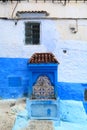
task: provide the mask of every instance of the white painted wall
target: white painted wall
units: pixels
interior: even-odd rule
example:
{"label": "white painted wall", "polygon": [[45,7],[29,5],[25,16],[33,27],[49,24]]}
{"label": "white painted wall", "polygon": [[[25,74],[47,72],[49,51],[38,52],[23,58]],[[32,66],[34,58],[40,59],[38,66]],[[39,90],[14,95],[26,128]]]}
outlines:
{"label": "white painted wall", "polygon": [[43,10],[48,12],[49,14],[48,18],[49,17],[62,18],[87,18],[87,2],[84,3],[83,1],[79,1],[76,3],[75,1],[71,1],[71,2],[66,4],[66,6],[65,6],[59,2],[52,3],[52,1],[50,1],[50,0],[44,3],[44,0],[40,1],[36,3],[35,4],[35,0],[29,0],[29,2],[27,1],[23,1],[19,2],[15,1],[12,2],[8,1],[9,2],[4,2],[0,1],[0,17],[15,18],[16,18],[16,15],[17,11],[39,11]]}
{"label": "white painted wall", "polygon": [[[41,34],[40,45],[25,45],[25,32],[24,23],[30,20],[19,20],[17,23],[17,25],[15,25],[15,20],[0,20],[0,57],[4,57],[11,58],[11,57],[16,58],[14,57],[23,58],[30,58],[31,55],[36,52],[53,52],[59,61],[60,62],[59,67],[59,74],[58,81],[63,82],[72,82],[87,83],[87,39],[87,21],[85,20],[79,20],[78,23],[78,32],[74,34],[73,34],[69,28],[70,23],[75,24],[76,21],[66,20],[48,20],[44,19],[42,20],[34,20],[41,23]],[[62,51],[64,50],[68,51],[65,53]]]}

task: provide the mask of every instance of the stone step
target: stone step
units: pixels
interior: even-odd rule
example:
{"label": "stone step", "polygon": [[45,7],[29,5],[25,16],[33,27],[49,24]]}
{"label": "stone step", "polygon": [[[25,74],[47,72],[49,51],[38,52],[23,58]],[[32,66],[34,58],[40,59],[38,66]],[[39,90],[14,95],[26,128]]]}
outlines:
{"label": "stone step", "polygon": [[29,123],[28,127],[23,130],[54,130],[53,123],[52,121],[44,120],[31,120]]}

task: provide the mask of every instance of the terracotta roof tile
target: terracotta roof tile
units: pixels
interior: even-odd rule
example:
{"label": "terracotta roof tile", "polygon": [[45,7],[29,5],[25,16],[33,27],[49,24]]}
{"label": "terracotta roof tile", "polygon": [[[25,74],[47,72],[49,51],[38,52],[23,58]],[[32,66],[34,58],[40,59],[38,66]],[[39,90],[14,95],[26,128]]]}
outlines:
{"label": "terracotta roof tile", "polygon": [[31,57],[28,63],[59,63],[55,57],[52,53],[34,53]]}
{"label": "terracotta roof tile", "polygon": [[40,10],[42,11],[19,11],[15,14],[18,16],[19,14],[26,13],[34,13],[45,14],[47,17],[49,15],[47,11],[46,11]]}

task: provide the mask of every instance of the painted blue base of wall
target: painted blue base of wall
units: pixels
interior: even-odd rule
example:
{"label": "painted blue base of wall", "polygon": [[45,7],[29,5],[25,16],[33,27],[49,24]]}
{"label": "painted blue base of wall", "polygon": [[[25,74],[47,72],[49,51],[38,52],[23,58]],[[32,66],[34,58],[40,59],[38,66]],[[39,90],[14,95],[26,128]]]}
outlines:
{"label": "painted blue base of wall", "polygon": [[71,100],[82,101],[83,103],[84,108],[86,113],[87,113],[87,101],[85,101],[84,96],[84,92],[86,88],[87,90],[87,84],[85,83],[71,83],[59,82],[58,85],[58,94],[60,98],[60,99],[65,100]]}
{"label": "painted blue base of wall", "polygon": [[79,83],[73,83],[59,82],[58,85],[58,89],[59,97],[63,100],[71,100],[84,101],[84,92],[86,88],[87,90],[87,84]]}
{"label": "painted blue base of wall", "polygon": [[[30,76],[29,78],[29,71],[27,63],[28,59],[24,58],[0,58],[0,97],[1,99],[14,98],[19,98],[27,95],[28,91],[29,83]],[[82,101],[85,109],[87,113],[87,102],[84,101],[84,90],[87,89],[87,84],[81,83],[72,83],[58,82],[58,95],[60,99],[65,100],[73,100]]]}
{"label": "painted blue base of wall", "polygon": [[[29,59],[25,58],[0,58],[0,98],[18,98],[23,96],[27,94],[28,90],[30,76],[29,78],[29,71],[28,67],[27,62]],[[71,100],[84,101],[84,91],[87,87],[87,84],[81,83],[69,83],[59,82],[58,85],[58,94],[60,98],[60,99],[65,100]]]}
{"label": "painted blue base of wall", "polygon": [[28,89],[29,79],[27,64],[28,59],[18,58],[0,58],[0,97],[1,99],[5,98],[3,99],[10,98],[18,98],[23,96],[26,95],[28,90],[26,89]]}

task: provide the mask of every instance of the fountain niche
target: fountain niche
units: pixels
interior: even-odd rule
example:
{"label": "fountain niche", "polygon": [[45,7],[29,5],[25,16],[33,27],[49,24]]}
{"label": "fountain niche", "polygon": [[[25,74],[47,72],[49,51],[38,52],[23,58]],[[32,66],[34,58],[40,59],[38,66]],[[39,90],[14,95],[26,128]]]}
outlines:
{"label": "fountain niche", "polygon": [[32,119],[39,119],[59,121],[59,105],[58,88],[57,84],[58,74],[58,70],[57,72],[59,62],[56,60],[55,56],[51,53],[36,53],[32,55],[32,56],[28,62],[29,74],[29,83],[28,94],[27,105],[27,109],[29,114],[29,118]]}
{"label": "fountain niche", "polygon": [[36,82],[34,86],[33,87],[33,92],[32,99],[55,99],[54,88],[51,84],[51,83],[47,76],[39,76],[39,77]]}

